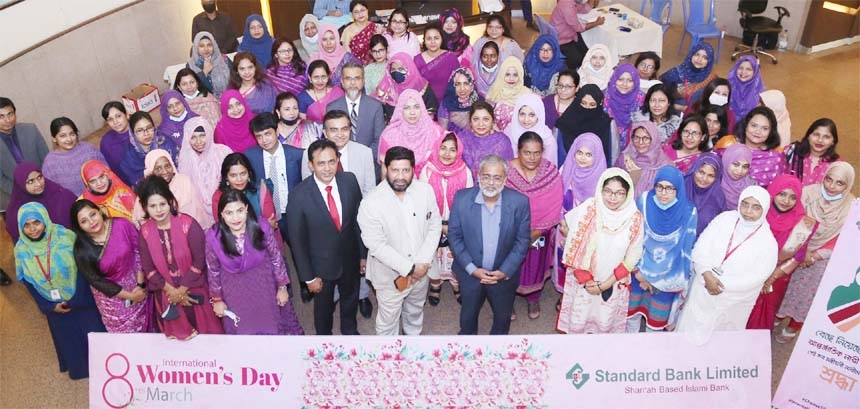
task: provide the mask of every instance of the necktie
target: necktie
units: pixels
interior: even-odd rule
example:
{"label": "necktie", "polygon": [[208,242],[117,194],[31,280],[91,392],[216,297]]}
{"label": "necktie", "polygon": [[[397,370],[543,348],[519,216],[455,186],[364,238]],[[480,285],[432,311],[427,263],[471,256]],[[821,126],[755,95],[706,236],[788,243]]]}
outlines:
{"label": "necktie", "polygon": [[340,230],[341,228],[340,215],[339,217],[337,205],[334,198],[332,194],[332,186],[328,186],[324,189],[327,191],[327,199],[329,211],[331,217],[337,229]]}
{"label": "necktie", "polygon": [[276,157],[272,156],[269,165],[268,174],[269,172],[269,178],[272,182],[273,186],[273,191],[272,193],[273,201],[278,220],[279,219],[282,211],[281,205],[280,194],[280,186],[281,182],[279,173],[278,172],[277,161]]}
{"label": "necktie", "polygon": [[356,105],[358,103],[352,102],[352,106],[350,114],[350,125],[351,139],[356,142],[357,139],[357,135],[358,115]]}

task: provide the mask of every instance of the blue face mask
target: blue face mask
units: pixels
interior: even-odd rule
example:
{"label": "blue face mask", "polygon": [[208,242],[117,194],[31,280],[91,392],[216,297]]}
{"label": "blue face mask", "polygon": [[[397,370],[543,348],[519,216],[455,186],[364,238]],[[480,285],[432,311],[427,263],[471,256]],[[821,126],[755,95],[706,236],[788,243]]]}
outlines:
{"label": "blue face mask", "polygon": [[661,203],[658,199],[656,195],[654,195],[653,198],[654,203],[662,210],[666,210],[668,209],[678,202],[678,199],[676,198],[672,201],[666,204]]}
{"label": "blue face mask", "polygon": [[391,71],[390,74],[392,78],[396,83],[401,84],[406,80],[406,73],[399,71]]}
{"label": "blue face mask", "polygon": [[844,192],[837,195],[830,195],[826,190],[823,185],[819,188],[821,189],[821,194],[825,200],[830,201],[835,201],[843,198],[844,194]]}

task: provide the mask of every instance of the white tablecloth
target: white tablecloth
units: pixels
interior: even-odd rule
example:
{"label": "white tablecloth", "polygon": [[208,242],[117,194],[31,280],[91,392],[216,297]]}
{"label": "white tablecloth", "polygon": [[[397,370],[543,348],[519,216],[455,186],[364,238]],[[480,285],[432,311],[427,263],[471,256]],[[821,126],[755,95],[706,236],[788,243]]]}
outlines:
{"label": "white tablecloth", "polygon": [[[617,56],[624,56],[646,51],[653,51],[662,57],[663,33],[662,28],[656,23],[621,4],[616,4],[609,6],[602,6],[597,10],[606,10],[606,13],[599,13],[605,20],[604,24],[582,32],[581,36],[589,47],[595,44],[604,44]],[[636,18],[643,22],[642,28],[632,28],[618,16],[608,11],[609,7],[619,9],[619,14],[627,12],[627,19]],[[619,30],[618,26],[624,26],[632,29],[631,33]]]}

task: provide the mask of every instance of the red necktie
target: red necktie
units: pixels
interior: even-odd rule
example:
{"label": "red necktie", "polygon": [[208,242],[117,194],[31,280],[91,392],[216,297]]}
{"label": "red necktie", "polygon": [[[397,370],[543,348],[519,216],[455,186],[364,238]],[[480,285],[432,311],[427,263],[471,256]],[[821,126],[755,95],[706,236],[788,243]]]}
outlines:
{"label": "red necktie", "polygon": [[326,186],[327,196],[327,200],[328,204],[329,212],[336,227],[339,231],[341,229],[341,225],[340,218],[335,200],[332,194],[332,186]]}
{"label": "red necktie", "polygon": [[339,173],[343,173],[344,171],[344,169],[342,165],[342,162],[338,161],[337,168],[337,172]]}

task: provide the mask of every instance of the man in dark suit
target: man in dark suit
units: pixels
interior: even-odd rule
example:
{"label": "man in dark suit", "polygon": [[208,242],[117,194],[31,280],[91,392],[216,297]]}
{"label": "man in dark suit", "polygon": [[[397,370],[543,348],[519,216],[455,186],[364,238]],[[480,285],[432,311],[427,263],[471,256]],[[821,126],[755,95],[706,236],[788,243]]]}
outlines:
{"label": "man in dark suit", "polygon": [[360,202],[362,198],[359,185],[353,173],[338,172],[338,156],[336,144],[328,140],[317,140],[307,148],[309,163],[314,175],[305,179],[291,191],[287,211],[290,243],[299,278],[306,283],[310,292],[314,294],[314,324],[317,335],[331,335],[335,304],[333,299],[335,286],[340,294],[340,322],[342,335],[358,335],[356,317],[358,302],[360,271],[360,259],[364,257],[357,217]]}
{"label": "man in dark suit", "polygon": [[277,130],[278,120],[274,113],[265,112],[257,115],[250,122],[249,126],[257,141],[257,146],[248,148],[245,152],[257,177],[264,177],[272,182],[272,195],[275,211],[278,216],[278,225],[283,240],[288,242],[287,237],[287,219],[284,215],[286,208],[290,191],[298,185],[302,178],[301,173],[301,166],[303,150],[292,146],[279,143]]}
{"label": "man in dark suit", "polygon": [[496,155],[488,155],[481,160],[478,173],[479,186],[458,191],[455,196],[448,224],[448,240],[454,256],[453,270],[460,284],[462,304],[460,319],[460,334],[472,335],[477,334],[478,317],[485,299],[489,299],[493,315],[491,334],[508,334],[516,291],[519,284],[520,269],[530,244],[530,212],[528,197],[511,189],[504,189],[507,173],[507,164],[504,159]]}
{"label": "man in dark suit", "polygon": [[342,81],[341,85],[346,95],[333,101],[327,105],[327,111],[340,110],[348,113],[351,125],[351,140],[362,144],[370,148],[378,171],[378,146],[380,136],[385,126],[383,115],[383,108],[380,102],[364,94],[364,68],[359,63],[347,62],[342,66]]}

